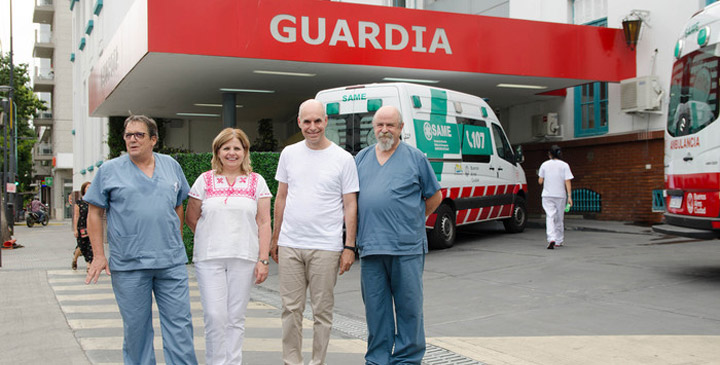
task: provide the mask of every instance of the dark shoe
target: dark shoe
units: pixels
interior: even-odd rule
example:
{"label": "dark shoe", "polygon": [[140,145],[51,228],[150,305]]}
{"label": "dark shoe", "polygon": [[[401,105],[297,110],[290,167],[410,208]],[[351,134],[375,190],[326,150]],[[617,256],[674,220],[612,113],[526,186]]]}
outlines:
{"label": "dark shoe", "polygon": [[553,240],[552,243],[551,241],[547,247],[547,249],[554,249],[555,245],[555,243]]}
{"label": "dark shoe", "polygon": [[71,265],[72,269],[73,270],[77,270],[77,261],[73,260]]}

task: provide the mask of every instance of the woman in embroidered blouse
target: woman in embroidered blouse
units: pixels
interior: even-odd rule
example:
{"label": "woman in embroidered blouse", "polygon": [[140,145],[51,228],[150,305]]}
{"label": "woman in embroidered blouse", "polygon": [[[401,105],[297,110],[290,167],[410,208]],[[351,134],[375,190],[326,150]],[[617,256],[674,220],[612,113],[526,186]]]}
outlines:
{"label": "woman in embroidered blouse", "polygon": [[249,139],[241,129],[226,128],[217,135],[213,142],[212,169],[200,175],[191,188],[184,221],[195,232],[193,258],[204,314],[207,364],[241,364],[245,314],[252,285],[262,283],[268,276],[269,245],[271,236],[270,217],[270,202],[271,194],[262,176],[252,172],[249,154]]}

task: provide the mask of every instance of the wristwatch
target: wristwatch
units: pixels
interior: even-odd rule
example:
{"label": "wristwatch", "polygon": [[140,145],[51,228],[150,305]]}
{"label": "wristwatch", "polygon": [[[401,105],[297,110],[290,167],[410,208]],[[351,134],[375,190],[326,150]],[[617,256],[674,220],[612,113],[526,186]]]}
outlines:
{"label": "wristwatch", "polygon": [[358,249],[357,246],[350,246],[344,245],[343,248],[344,249],[350,250],[355,253],[357,254],[358,253]]}
{"label": "wristwatch", "polygon": [[269,260],[264,259],[261,259],[257,261],[265,265],[269,265]]}

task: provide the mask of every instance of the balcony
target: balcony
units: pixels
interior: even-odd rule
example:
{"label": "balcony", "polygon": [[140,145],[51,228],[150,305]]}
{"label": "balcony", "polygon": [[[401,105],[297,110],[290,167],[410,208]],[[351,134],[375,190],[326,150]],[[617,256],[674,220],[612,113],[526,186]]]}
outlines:
{"label": "balcony", "polygon": [[52,145],[48,143],[38,143],[34,146],[33,153],[33,157],[35,161],[52,160],[53,154]]}
{"label": "balcony", "polygon": [[53,115],[51,110],[47,110],[45,111],[41,111],[36,118],[33,119],[33,126],[38,127],[52,127],[53,123]]}
{"label": "balcony", "polygon": [[52,170],[52,163],[51,159],[47,160],[38,160],[36,159],[33,164],[33,177],[46,177],[51,176]]}
{"label": "balcony", "polygon": [[34,85],[33,83],[33,88],[35,92],[53,92],[54,84],[54,72],[55,71],[51,70],[45,73],[39,71],[37,67],[35,69],[35,74],[33,79]]}
{"label": "balcony", "polygon": [[35,0],[35,6],[33,16],[33,23],[46,24],[52,24],[54,16],[54,7],[53,0]]}
{"label": "balcony", "polygon": [[38,58],[53,58],[54,50],[54,45],[51,38],[51,32],[41,32],[39,35],[37,29],[35,32],[35,42],[33,52],[33,57]]}

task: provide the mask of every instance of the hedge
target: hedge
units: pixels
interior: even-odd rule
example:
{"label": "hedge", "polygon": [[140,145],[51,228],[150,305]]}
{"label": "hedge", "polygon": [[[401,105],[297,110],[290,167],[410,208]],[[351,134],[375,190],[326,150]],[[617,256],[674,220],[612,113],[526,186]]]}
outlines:
{"label": "hedge", "polygon": [[[276,152],[250,152],[251,163],[253,171],[263,176],[273,196],[271,203],[271,216],[278,184],[275,179],[275,175],[280,154]],[[211,169],[211,165],[212,153],[184,153],[172,155],[181,165],[188,182],[191,186],[202,173]],[[194,241],[194,236],[192,231],[185,224],[183,227],[183,239],[188,258],[188,262],[192,262],[192,257]],[[186,208],[187,200],[184,205]]]}

